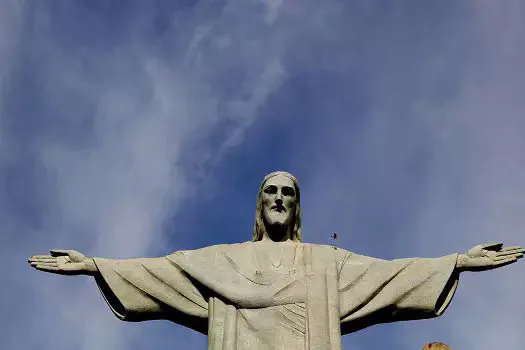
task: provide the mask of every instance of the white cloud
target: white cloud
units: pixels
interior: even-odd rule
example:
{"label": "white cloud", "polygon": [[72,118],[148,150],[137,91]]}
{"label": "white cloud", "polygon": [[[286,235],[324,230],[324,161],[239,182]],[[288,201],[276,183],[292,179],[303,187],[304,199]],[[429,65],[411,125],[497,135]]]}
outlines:
{"label": "white cloud", "polygon": [[[299,134],[301,154],[294,155],[296,166],[309,171],[298,175],[304,186],[306,239],[319,242],[336,230],[344,248],[387,258],[392,254],[432,256],[469,248],[474,244],[501,238],[510,244],[522,244],[524,172],[523,111],[523,26],[519,1],[506,6],[479,1],[465,17],[449,16],[446,21],[418,23],[406,8],[394,8],[387,15],[370,3],[351,8],[331,3],[248,2],[231,0],[221,7],[210,1],[200,1],[192,8],[172,15],[166,32],[153,39],[145,34],[154,12],[150,7],[116,25],[129,36],[102,38],[87,35],[101,46],[71,40],[74,34],[60,32],[61,17],[42,6],[0,5],[0,34],[0,99],[9,89],[5,77],[20,69],[23,52],[32,54],[33,87],[37,96],[50,102],[45,111],[34,110],[25,131],[36,139],[24,140],[6,128],[0,129],[0,159],[5,167],[22,155],[34,161],[35,196],[21,203],[38,208],[40,220],[21,221],[22,215],[9,216],[13,203],[0,199],[2,252],[13,267],[5,274],[5,283],[14,289],[2,291],[2,300],[7,300],[1,320],[8,332],[6,348],[101,349],[129,349],[145,327],[116,320],[102,301],[91,279],[53,277],[30,270],[22,260],[50,248],[75,248],[97,256],[120,257],[154,255],[178,248],[168,247],[161,223],[194,189],[210,164],[216,164],[231,147],[241,143],[258,110],[289,76],[288,67],[296,71],[320,71],[344,77],[355,83],[341,84],[341,95],[331,100],[318,87],[318,99],[326,120],[313,139]],[[411,349],[429,340],[449,340],[459,348],[518,348],[524,342],[518,325],[523,324],[523,283],[516,278],[521,267],[513,266],[500,271],[463,276],[458,294],[443,319],[401,326],[367,331],[395,330]],[[370,96],[364,118],[350,110],[339,110],[344,94]],[[451,75],[456,68],[458,84],[443,93],[441,77]],[[0,122],[16,117],[7,114],[6,100],[0,100]],[[424,158],[423,173],[416,175],[411,164]],[[347,343],[364,347],[368,342],[358,335]],[[374,232],[378,219],[385,220],[383,232]],[[393,238],[386,228],[403,235]],[[450,15],[436,11],[436,19]],[[162,50],[152,39],[163,40]],[[401,222],[389,214],[403,215]],[[168,340],[158,339],[158,348]]]}
{"label": "white cloud", "polygon": [[[34,120],[26,117],[37,138],[27,143],[20,139],[3,143],[4,148],[24,147],[38,163],[37,186],[43,195],[41,210],[44,218],[37,228],[11,217],[2,223],[2,230],[13,228],[5,238],[12,248],[8,252],[6,244],[2,250],[14,264],[7,277],[14,288],[27,290],[24,295],[31,308],[21,308],[14,330],[7,341],[11,348],[25,348],[36,342],[40,347],[57,349],[128,349],[143,328],[119,322],[111,313],[98,294],[93,281],[51,276],[33,271],[23,262],[30,255],[43,253],[52,248],[77,249],[89,255],[109,257],[135,257],[170,252],[178,247],[166,247],[167,238],[162,228],[163,220],[173,213],[198,182],[193,177],[217,151],[237,144],[269,94],[279,87],[285,76],[277,51],[258,47],[244,48],[249,42],[242,35],[253,26],[264,26],[265,16],[243,22],[242,13],[228,13],[228,6],[216,15],[201,8],[186,13],[191,17],[183,29],[176,22],[168,35],[178,36],[177,29],[195,38],[189,49],[180,44],[182,50],[171,55],[148,42],[149,37],[140,37],[140,26],[151,13],[144,11],[127,29],[137,38],[120,40],[111,50],[84,48],[65,43],[54,22],[62,20],[59,15],[42,4],[33,6],[20,15],[26,20],[22,35],[10,28],[6,37],[13,41],[2,47],[1,57],[11,57],[24,52],[16,49],[17,45],[39,57],[34,67],[25,67],[36,75],[31,82],[39,89],[37,94],[53,106],[48,111],[32,110]],[[243,75],[242,84],[223,91],[224,82],[232,80],[223,72],[229,69]],[[229,127],[225,135],[211,142],[205,140],[226,122]],[[2,74],[17,67],[3,59],[0,67]],[[203,21],[215,23],[214,31],[202,32]],[[30,323],[33,335],[26,337],[21,322]],[[15,298],[16,291],[3,290],[2,299]],[[9,7],[2,17],[19,14]],[[1,111],[3,119],[12,118],[5,107]],[[239,26],[224,20],[224,15],[228,19],[241,21]],[[258,31],[254,35],[265,41],[264,32]],[[20,233],[28,243],[20,248]],[[228,45],[227,50],[216,45],[222,41]],[[35,17],[47,19],[37,23],[31,22]],[[7,154],[6,165],[15,156]],[[6,209],[11,204],[4,200],[1,204]],[[176,231],[170,234],[176,241]]]}

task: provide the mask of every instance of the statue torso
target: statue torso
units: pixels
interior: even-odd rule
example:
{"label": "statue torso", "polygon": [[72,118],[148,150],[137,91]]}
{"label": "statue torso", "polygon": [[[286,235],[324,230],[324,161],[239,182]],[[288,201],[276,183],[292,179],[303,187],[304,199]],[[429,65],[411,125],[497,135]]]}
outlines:
{"label": "statue torso", "polygon": [[[285,304],[302,303],[306,300],[305,291],[305,267],[303,258],[305,247],[309,245],[297,242],[254,242],[249,241],[237,244],[213,246],[191,251],[179,252],[171,255],[167,258],[179,265],[191,276],[202,283],[215,294],[239,308],[259,308]],[[347,251],[326,246],[323,250],[329,253],[326,257],[328,262],[344,255]]]}

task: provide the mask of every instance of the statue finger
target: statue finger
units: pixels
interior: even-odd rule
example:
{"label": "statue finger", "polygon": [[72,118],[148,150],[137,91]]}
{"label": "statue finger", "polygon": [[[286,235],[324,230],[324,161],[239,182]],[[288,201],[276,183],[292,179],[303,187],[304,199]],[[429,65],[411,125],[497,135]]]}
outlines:
{"label": "statue finger", "polygon": [[509,251],[510,252],[525,252],[525,248],[521,247],[515,247],[511,249],[502,249],[501,252],[505,252]]}
{"label": "statue finger", "polygon": [[500,250],[503,246],[503,242],[491,242],[493,243],[489,243],[481,245],[482,249],[491,250]]}
{"label": "statue finger", "polygon": [[33,266],[43,265],[48,266],[54,266],[58,267],[58,266],[57,262],[44,262],[38,261],[40,262],[31,262],[30,265]]}
{"label": "statue finger", "polygon": [[56,258],[50,255],[34,255],[29,258],[29,260],[34,259],[54,259]]}
{"label": "statue finger", "polygon": [[518,250],[523,249],[523,247],[519,246],[512,246],[508,247],[504,247],[500,250],[503,251]]}
{"label": "statue finger", "polygon": [[55,257],[43,258],[37,258],[31,257],[33,258],[29,258],[28,261],[29,263],[34,262],[56,262],[56,258]]}
{"label": "statue finger", "polygon": [[35,266],[35,268],[38,270],[48,272],[57,272],[61,270],[59,268],[54,266],[50,266],[40,264]]}
{"label": "statue finger", "polygon": [[517,259],[523,257],[523,253],[516,253],[518,254],[513,254],[501,256],[498,256],[494,258],[494,261],[500,261],[510,259]]}
{"label": "statue finger", "polygon": [[56,264],[45,264],[39,263],[41,264],[30,265],[36,268],[38,267],[53,268],[59,269],[58,265]]}
{"label": "statue finger", "polygon": [[496,262],[495,265],[496,267],[500,267],[508,265],[516,262],[518,260],[515,258],[508,258],[506,259],[502,259]]}
{"label": "statue finger", "polygon": [[514,255],[521,254],[525,253],[525,250],[523,249],[517,249],[515,250],[509,250],[501,252],[497,252],[495,256],[501,256]]}

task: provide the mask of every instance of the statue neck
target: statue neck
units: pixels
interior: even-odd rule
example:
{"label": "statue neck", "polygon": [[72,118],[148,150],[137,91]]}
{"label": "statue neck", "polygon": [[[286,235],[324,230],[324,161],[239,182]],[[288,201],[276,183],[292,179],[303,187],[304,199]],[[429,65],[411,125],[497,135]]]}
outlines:
{"label": "statue neck", "polygon": [[291,225],[286,226],[276,225],[271,225],[273,226],[266,225],[266,232],[263,234],[262,241],[284,242],[292,239],[292,229]]}

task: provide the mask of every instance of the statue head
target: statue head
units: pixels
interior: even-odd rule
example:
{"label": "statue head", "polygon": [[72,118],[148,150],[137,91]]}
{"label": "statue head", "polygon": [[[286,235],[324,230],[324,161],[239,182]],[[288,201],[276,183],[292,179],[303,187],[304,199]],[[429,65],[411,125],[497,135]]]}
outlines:
{"label": "statue head", "polygon": [[425,345],[422,350],[452,350],[450,347],[445,344],[441,342],[433,342]]}
{"label": "statue head", "polygon": [[278,171],[266,175],[262,182],[258,192],[253,237],[253,241],[257,241],[261,240],[266,236],[275,241],[282,241],[288,239],[300,242],[301,238],[300,192],[298,182],[294,176],[288,172]]}

